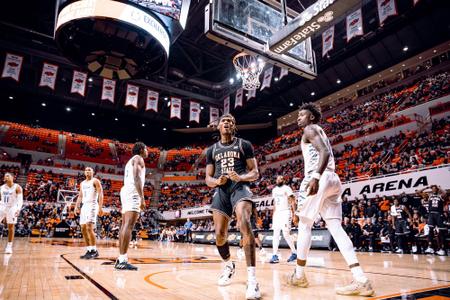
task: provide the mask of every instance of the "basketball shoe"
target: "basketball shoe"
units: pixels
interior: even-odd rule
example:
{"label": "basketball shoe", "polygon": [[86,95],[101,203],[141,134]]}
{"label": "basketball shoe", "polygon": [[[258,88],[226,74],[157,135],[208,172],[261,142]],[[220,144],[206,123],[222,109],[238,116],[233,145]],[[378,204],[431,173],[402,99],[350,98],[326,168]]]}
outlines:
{"label": "basketball shoe", "polygon": [[235,266],[234,262],[230,261],[229,261],[225,263],[225,266],[223,271],[218,280],[218,285],[221,286],[225,286],[231,283],[231,280],[233,276],[235,273]]}
{"label": "basketball shoe", "polygon": [[348,285],[336,288],[336,293],[339,295],[343,295],[362,296],[372,296],[374,293],[371,283],[368,279],[363,283],[362,283],[355,280]]}

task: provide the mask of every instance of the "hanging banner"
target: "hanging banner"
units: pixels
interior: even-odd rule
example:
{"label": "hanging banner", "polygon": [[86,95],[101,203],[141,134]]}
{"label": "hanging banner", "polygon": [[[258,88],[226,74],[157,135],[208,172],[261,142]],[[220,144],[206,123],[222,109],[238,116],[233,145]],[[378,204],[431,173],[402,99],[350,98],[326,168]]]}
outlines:
{"label": "hanging banner", "polygon": [[18,82],[19,82],[20,74],[23,61],[23,56],[7,53],[6,56],[4,66],[1,77],[4,78],[11,78]]}
{"label": "hanging banner", "polygon": [[363,35],[363,33],[362,12],[360,8],[354,12],[350,14],[346,17],[346,28],[347,42],[348,42],[354,37]]}
{"label": "hanging banner", "polygon": [[322,33],[322,56],[324,57],[329,51],[333,49],[334,45],[334,25],[332,26]]}
{"label": "hanging banner", "polygon": [[218,108],[210,107],[210,117],[209,124],[212,125],[217,125],[219,116],[219,110]]}
{"label": "hanging banner", "polygon": [[225,98],[223,102],[224,102],[223,114],[229,114],[230,112],[230,98],[229,96]]}
{"label": "hanging banner", "polygon": [[196,102],[192,101],[190,101],[190,115],[189,119],[190,123],[192,121],[199,123],[200,123],[200,104]]}
{"label": "hanging banner", "polygon": [[146,109],[147,110],[152,110],[156,112],[158,112],[158,105],[159,93],[155,91],[149,90],[147,90]]}
{"label": "hanging banner", "polygon": [[239,88],[236,93],[235,102],[235,108],[240,107],[238,106],[242,107],[243,105],[243,88]]}
{"label": "hanging banner", "polygon": [[58,70],[58,66],[56,65],[51,64],[47,63],[44,63],[43,66],[41,77],[39,84],[40,87],[44,87],[46,86],[54,90],[55,88],[56,79]]}
{"label": "hanging banner", "polygon": [[125,106],[132,106],[136,108],[138,107],[138,103],[139,87],[131,84],[127,84],[127,90],[126,97]]}
{"label": "hanging banner", "polygon": [[262,90],[267,87],[270,87],[271,83],[272,76],[273,72],[273,67],[269,67],[271,68],[266,69],[264,73],[263,82],[260,90]]}
{"label": "hanging banner", "polygon": [[397,10],[395,0],[377,0],[378,13],[380,22],[380,26],[382,26],[385,20],[390,16],[398,15],[397,14]]}
{"label": "hanging banner", "polygon": [[284,77],[288,75],[289,72],[288,69],[284,68],[281,68],[280,73],[279,80],[280,80]]}
{"label": "hanging banner", "polygon": [[87,73],[77,71],[73,71],[73,78],[71,88],[71,93],[77,93],[82,96],[83,96],[84,98],[85,94],[87,79]]}
{"label": "hanging banner", "polygon": [[254,90],[248,90],[247,96],[247,100],[249,100],[256,97],[256,89],[252,89]]}
{"label": "hanging banner", "polygon": [[115,88],[116,84],[115,80],[112,80],[103,78],[102,93],[101,100],[108,100],[113,103],[114,103],[115,93]]}
{"label": "hanging banner", "polygon": [[171,103],[170,118],[177,118],[181,120],[181,99],[172,97],[171,99]]}

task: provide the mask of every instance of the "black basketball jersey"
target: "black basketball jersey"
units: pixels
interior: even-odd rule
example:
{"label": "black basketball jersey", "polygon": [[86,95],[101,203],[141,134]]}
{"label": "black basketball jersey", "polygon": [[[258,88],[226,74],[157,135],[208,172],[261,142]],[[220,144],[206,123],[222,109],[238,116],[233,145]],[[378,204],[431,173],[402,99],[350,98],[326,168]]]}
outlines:
{"label": "black basketball jersey", "polygon": [[[207,149],[206,160],[207,164],[213,164],[215,169],[214,178],[218,178],[222,175],[226,175],[233,171],[234,171],[240,175],[247,173],[247,159],[254,158],[254,152],[252,144],[248,141],[240,138],[234,138],[230,144],[226,145],[222,144],[220,140]],[[225,187],[230,187],[232,184],[229,179]]]}
{"label": "black basketball jersey", "polygon": [[443,214],[443,209],[444,203],[443,198],[438,194],[429,194],[428,201],[428,211],[430,212]]}

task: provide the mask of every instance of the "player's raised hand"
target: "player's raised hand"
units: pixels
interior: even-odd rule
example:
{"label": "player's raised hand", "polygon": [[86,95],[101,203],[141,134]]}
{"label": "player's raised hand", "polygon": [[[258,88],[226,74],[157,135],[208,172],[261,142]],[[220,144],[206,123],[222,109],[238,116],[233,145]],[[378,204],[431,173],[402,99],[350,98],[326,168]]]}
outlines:
{"label": "player's raised hand", "polygon": [[239,182],[242,180],[239,174],[234,171],[231,171],[229,174],[229,176],[232,181]]}
{"label": "player's raised hand", "polygon": [[314,178],[308,183],[307,188],[307,196],[312,196],[317,194],[319,187],[319,180],[318,180],[315,178]]}
{"label": "player's raised hand", "polygon": [[221,175],[216,181],[217,186],[219,186],[223,185],[227,182],[228,178],[224,175]]}

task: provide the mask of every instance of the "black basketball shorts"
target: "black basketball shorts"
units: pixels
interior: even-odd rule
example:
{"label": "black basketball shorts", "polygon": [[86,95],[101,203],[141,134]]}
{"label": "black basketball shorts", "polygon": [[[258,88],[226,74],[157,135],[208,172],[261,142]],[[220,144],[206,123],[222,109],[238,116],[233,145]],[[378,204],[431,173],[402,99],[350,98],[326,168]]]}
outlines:
{"label": "black basketball shorts", "polygon": [[210,207],[210,211],[217,211],[221,213],[227,217],[227,218],[231,219],[233,213],[237,204],[242,201],[247,201],[252,202],[251,198],[253,195],[250,188],[247,184],[238,185],[233,189],[217,187],[213,196],[212,203]]}
{"label": "black basketball shorts", "polygon": [[442,215],[440,213],[436,212],[430,212],[428,218],[427,225],[430,227],[444,229],[447,227],[444,224]]}
{"label": "black basketball shorts", "polygon": [[395,234],[398,235],[402,235],[409,234],[410,232],[410,230],[409,225],[407,221],[403,219],[397,219],[395,222]]}

